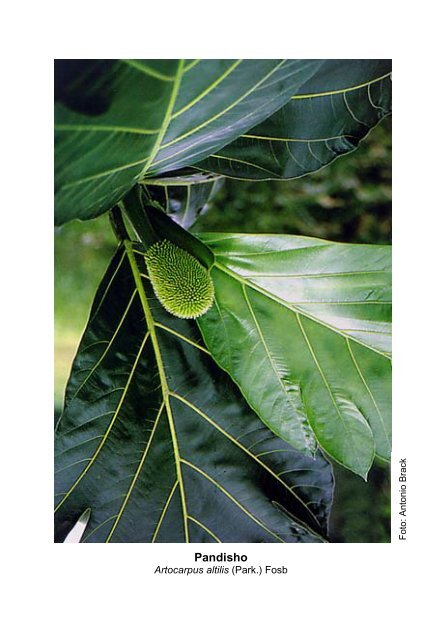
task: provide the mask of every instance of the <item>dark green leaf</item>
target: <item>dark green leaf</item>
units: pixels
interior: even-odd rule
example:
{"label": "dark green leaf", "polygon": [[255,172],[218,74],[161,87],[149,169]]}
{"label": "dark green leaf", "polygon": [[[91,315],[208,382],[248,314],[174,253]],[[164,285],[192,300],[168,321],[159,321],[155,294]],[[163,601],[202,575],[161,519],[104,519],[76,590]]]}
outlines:
{"label": "dark green leaf", "polygon": [[[106,211],[122,197],[135,182],[155,150],[174,95],[174,79],[178,73],[179,65],[177,60],[150,61],[144,65],[144,72],[137,66],[117,60],[109,61],[88,61],[73,70],[70,64],[60,60],[56,88],[55,123],[55,224],[62,224],[74,218],[88,219]],[[94,111],[96,103],[100,108]]]}
{"label": "dark green leaf", "polygon": [[179,320],[165,312],[153,295],[145,273],[144,258],[128,240],[116,254],[100,286],[83,339],[74,363],[66,394],[66,405],[57,429],[56,452],[56,538],[61,542],[87,508],[92,510],[82,542],[322,542],[326,532],[333,482],[330,464],[318,453],[315,459],[303,456],[270,432],[251,410],[229,378],[217,367],[204,347],[194,322]]}
{"label": "dark green leaf", "polygon": [[198,320],[206,345],[220,366],[231,375],[254,410],[274,432],[305,453],[314,450],[316,440],[331,457],[365,478],[376,454],[385,459],[389,459],[391,447],[390,333],[391,329],[390,247],[332,243],[317,239],[292,236],[200,234],[200,238],[215,252],[215,263],[211,271],[215,287],[216,301],[212,309]]}
{"label": "dark green leaf", "polygon": [[276,111],[301,87],[310,79],[321,62],[316,60],[123,60],[97,61],[60,61],[57,77],[55,119],[56,134],[55,151],[56,223],[61,224],[73,218],[87,219],[101,214],[118,202],[135,183],[146,176],[155,176],[182,168],[202,160],[250,129]]}
{"label": "dark green leaf", "polygon": [[315,73],[309,81],[294,93],[291,100],[268,119],[203,161],[195,164],[202,169],[224,175],[251,180],[284,179],[298,177],[317,170],[334,160],[338,156],[354,150],[362,139],[380,120],[391,112],[391,60],[323,60]]}

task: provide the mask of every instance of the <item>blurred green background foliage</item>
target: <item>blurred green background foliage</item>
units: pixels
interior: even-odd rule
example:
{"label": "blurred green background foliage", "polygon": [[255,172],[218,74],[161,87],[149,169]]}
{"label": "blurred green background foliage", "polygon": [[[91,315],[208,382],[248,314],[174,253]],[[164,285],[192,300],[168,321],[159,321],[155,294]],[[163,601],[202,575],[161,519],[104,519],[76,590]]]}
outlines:
{"label": "blurred green background foliage", "polygon": [[[229,179],[216,195],[207,214],[201,217],[192,230],[251,233],[284,233],[319,237],[330,240],[358,243],[391,244],[391,119],[387,118],[380,123],[360,145],[358,150],[337,160],[316,173],[290,181],[249,182]],[[55,230],[55,415],[61,411],[65,385],[96,289],[116,245],[107,216],[88,222],[72,222]],[[335,466],[336,490],[330,526],[332,540],[336,542],[390,542],[390,493],[389,470],[386,466],[374,465],[367,483],[351,473]]]}

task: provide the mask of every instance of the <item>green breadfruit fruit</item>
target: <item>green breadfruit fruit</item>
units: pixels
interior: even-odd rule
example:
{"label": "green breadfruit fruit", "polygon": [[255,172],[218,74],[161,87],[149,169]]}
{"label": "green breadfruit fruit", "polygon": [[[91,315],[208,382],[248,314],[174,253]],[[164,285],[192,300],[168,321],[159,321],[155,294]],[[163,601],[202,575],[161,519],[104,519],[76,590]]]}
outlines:
{"label": "green breadfruit fruit", "polygon": [[156,296],[167,311],[180,318],[196,318],[207,312],[214,300],[214,289],[212,280],[208,271],[197,259],[186,251],[167,240],[162,240],[148,248],[145,259],[148,271]]}

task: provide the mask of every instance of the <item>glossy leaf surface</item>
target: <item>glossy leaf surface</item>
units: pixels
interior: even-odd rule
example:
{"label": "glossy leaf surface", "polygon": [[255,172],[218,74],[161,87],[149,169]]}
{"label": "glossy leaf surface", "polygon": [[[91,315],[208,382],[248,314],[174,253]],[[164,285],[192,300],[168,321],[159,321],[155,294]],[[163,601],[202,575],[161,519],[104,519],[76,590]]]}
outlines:
{"label": "glossy leaf surface", "polygon": [[198,320],[206,345],[220,366],[231,375],[254,410],[274,432],[303,452],[313,451],[317,442],[333,458],[363,477],[367,475],[375,454],[385,459],[390,458],[391,442],[390,336],[391,328],[390,247],[340,244],[311,238],[288,236],[199,234],[215,254],[215,263],[211,271],[215,287],[216,302],[210,311]]}
{"label": "glossy leaf surface", "polygon": [[197,164],[200,168],[227,176],[251,180],[284,179],[299,177],[319,169],[340,155],[353,151],[374,125],[391,112],[391,60],[323,60],[310,80],[293,94],[291,99],[275,114],[204,161]]}
{"label": "glossy leaf surface", "polygon": [[116,254],[99,288],[67,387],[65,408],[57,429],[56,448],[56,540],[62,541],[84,512],[90,509],[90,517],[81,542],[322,542],[325,535],[333,485],[331,466],[319,452],[315,459],[302,455],[270,432],[251,410],[228,376],[218,369],[203,345],[195,322],[176,319],[165,312],[153,295],[145,272],[144,258],[127,240]]}
{"label": "glossy leaf surface", "polygon": [[276,111],[311,78],[321,61],[315,60],[62,60],[56,66],[55,149],[56,223],[61,224],[73,218],[88,219],[109,210],[141,177],[156,176],[197,163],[249,130]]}

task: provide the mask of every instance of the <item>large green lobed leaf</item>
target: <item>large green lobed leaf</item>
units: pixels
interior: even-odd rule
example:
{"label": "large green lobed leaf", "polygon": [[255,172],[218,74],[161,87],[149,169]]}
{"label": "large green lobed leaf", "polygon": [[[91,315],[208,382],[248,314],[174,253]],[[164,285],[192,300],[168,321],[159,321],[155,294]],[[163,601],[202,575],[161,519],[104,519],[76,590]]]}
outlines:
{"label": "large green lobed leaf", "polygon": [[366,479],[375,455],[389,460],[391,448],[391,379],[390,356],[391,308],[391,252],[389,247],[343,244],[295,236],[199,234],[215,254],[215,262],[211,272],[215,287],[216,301],[211,310],[198,321],[206,345],[220,366],[231,375],[254,410],[273,431],[302,452],[315,452],[316,441],[334,459]]}
{"label": "large green lobed leaf", "polygon": [[362,139],[380,120],[391,112],[391,60],[354,60],[323,60],[313,76],[295,92],[289,101],[276,113],[205,160],[196,164],[199,168],[227,176],[252,180],[285,179],[298,177],[317,170],[341,155],[354,150]]}
{"label": "large green lobed leaf", "polygon": [[56,446],[56,540],[62,541],[81,515],[91,513],[81,542],[324,542],[333,486],[331,466],[318,452],[315,459],[302,455],[270,432],[252,411],[228,376],[220,371],[203,345],[195,323],[174,318],[164,310],[155,298],[146,275],[143,254],[127,240],[118,250],[99,288],[67,387],[65,408],[57,429]]}
{"label": "large green lobed leaf", "polygon": [[161,176],[164,185],[170,172],[174,172],[171,186],[180,172],[186,173],[191,165],[216,174],[248,179],[292,178],[317,170],[341,154],[353,150],[361,139],[391,108],[390,60],[60,60],[56,62],[55,149],[56,224],[61,224],[73,218],[87,219],[108,211],[139,181],[149,182]]}
{"label": "large green lobed leaf", "polygon": [[107,211],[126,194],[141,177],[154,176],[179,169],[202,160],[277,111],[314,73],[320,62],[313,60],[84,60],[73,61],[59,60],[56,67],[55,150],[56,224],[62,224],[73,218],[88,219]]}

